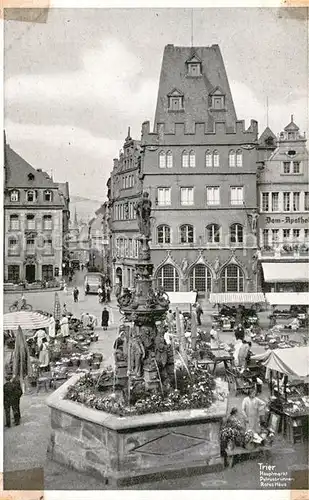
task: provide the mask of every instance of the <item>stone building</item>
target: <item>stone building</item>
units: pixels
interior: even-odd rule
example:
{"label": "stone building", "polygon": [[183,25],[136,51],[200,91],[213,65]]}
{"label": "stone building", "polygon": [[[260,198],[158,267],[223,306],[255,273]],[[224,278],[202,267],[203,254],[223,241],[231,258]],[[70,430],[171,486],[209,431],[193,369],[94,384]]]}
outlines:
{"label": "stone building", "polygon": [[248,128],[237,117],[221,53],[218,46],[189,48],[167,45],[164,51],[153,131],[151,131],[149,122],[143,122],[141,146],[143,151],[141,169],[144,191],[149,191],[153,211],[151,252],[155,279],[167,291],[180,291],[197,290],[206,295],[210,292],[255,292],[257,288],[257,275],[253,257],[257,252],[256,231],[257,209],[256,184],[258,132],[256,121],[252,120]]}
{"label": "stone building", "polygon": [[138,231],[135,210],[135,204],[140,196],[142,189],[140,174],[140,141],[131,139],[129,127],[128,133],[118,159],[114,159],[114,164],[110,179],[108,183],[108,193],[110,213],[109,226],[111,229],[111,241],[110,241],[112,257],[112,283],[116,286],[132,288],[134,285],[134,276],[135,266],[138,256],[138,249],[139,243],[137,239]]}
{"label": "stone building", "polygon": [[4,148],[4,232],[5,236],[4,263],[4,279],[8,282],[17,282],[26,280],[27,282],[42,281],[49,281],[58,276],[62,276],[63,252],[63,247],[67,229],[67,224],[69,217],[69,188],[67,183],[60,185],[54,182],[48,174],[40,169],[35,169],[11,148],[5,141]]}
{"label": "stone building", "polygon": [[106,202],[100,206],[98,210],[96,210],[95,215],[89,222],[89,229],[90,251],[89,261],[92,267],[103,273],[107,276],[109,276],[108,262],[109,242],[109,233],[106,214],[107,210],[107,204]]}
{"label": "stone building", "polygon": [[78,269],[82,266],[87,266],[90,261],[90,246],[89,227],[87,223],[78,220],[77,213],[75,209],[74,217],[69,226],[69,233],[67,239],[67,245],[66,245],[68,254],[67,273],[69,273],[71,269]]}
{"label": "stone building", "polygon": [[308,153],[305,136],[301,134],[292,117],[291,121],[280,134],[275,149],[267,159],[261,162],[260,174],[258,178],[259,222],[259,242],[260,250],[258,254],[260,265],[261,283],[265,292],[281,292],[285,291],[296,292],[308,290],[309,236],[309,182]]}

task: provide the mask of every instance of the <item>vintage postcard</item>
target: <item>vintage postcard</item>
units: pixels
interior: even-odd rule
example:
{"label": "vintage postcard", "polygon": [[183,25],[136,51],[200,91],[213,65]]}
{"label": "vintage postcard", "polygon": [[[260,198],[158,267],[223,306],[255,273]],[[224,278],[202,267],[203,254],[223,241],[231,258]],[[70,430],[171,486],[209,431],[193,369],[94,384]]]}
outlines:
{"label": "vintage postcard", "polygon": [[94,8],[56,7],[45,1],[32,6],[7,3],[3,11],[4,41],[3,210],[4,217],[3,308],[3,498],[89,498],[96,493],[167,490],[188,490],[239,497],[239,490],[254,490],[265,498],[301,500],[307,496],[308,471],[309,358],[308,349],[309,295],[308,10],[305,6],[251,7],[143,7]]}

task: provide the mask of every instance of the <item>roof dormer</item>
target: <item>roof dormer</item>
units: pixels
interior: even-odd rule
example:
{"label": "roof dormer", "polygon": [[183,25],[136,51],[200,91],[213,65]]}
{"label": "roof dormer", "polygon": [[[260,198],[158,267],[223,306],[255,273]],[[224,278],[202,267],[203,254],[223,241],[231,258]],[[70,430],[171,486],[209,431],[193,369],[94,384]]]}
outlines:
{"label": "roof dormer", "polygon": [[187,76],[193,77],[197,77],[202,76],[202,65],[201,61],[197,55],[193,54],[186,62],[187,70]]}
{"label": "roof dormer", "polygon": [[305,137],[301,135],[299,131],[299,127],[294,123],[293,115],[291,115],[291,120],[289,124],[283,129],[285,130],[281,132],[279,138],[279,142],[292,142],[305,141]]}
{"label": "roof dormer", "polygon": [[184,96],[182,92],[175,88],[167,95],[168,99],[168,110],[171,111],[183,111],[184,107]]}
{"label": "roof dormer", "polygon": [[225,95],[221,88],[217,86],[210,92],[209,97],[209,107],[213,110],[224,110],[225,108]]}

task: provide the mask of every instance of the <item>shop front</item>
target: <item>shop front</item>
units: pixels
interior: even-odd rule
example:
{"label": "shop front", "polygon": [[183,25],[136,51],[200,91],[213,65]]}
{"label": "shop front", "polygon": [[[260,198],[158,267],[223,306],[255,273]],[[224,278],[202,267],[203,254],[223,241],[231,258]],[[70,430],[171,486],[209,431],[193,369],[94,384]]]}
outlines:
{"label": "shop front", "polygon": [[308,262],[263,262],[262,264],[264,288],[264,293],[301,293],[308,292],[309,282],[309,267]]}

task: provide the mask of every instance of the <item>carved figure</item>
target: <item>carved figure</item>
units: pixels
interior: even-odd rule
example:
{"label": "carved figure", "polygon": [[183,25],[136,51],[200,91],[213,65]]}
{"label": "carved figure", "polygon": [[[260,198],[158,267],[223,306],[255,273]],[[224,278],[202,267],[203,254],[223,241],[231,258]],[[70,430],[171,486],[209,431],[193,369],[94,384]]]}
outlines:
{"label": "carved figure", "polygon": [[217,274],[220,268],[220,261],[218,257],[216,257],[214,264],[214,269]]}
{"label": "carved figure", "polygon": [[250,214],[248,216],[250,225],[252,233],[255,234],[256,234],[257,230],[257,224],[259,216],[258,212],[255,210]]}
{"label": "carved figure", "polygon": [[123,294],[119,297],[117,299],[118,303],[120,307],[126,307],[130,304],[133,299],[133,296],[131,292],[128,288],[126,288],[123,290]]}
{"label": "carved figure", "polygon": [[160,288],[157,293],[156,298],[157,298],[157,302],[160,306],[164,307],[168,307],[169,303],[170,303],[168,295],[162,288]]}
{"label": "carved figure", "polygon": [[252,256],[252,263],[251,268],[254,275],[255,273],[256,275],[257,271],[258,256],[257,252]]}
{"label": "carved figure", "polygon": [[185,273],[188,267],[189,263],[188,264],[188,260],[187,258],[183,258],[181,265],[181,266],[183,273]]}
{"label": "carved figure", "polygon": [[149,198],[149,193],[144,192],[142,196],[135,206],[136,214],[138,223],[138,227],[141,234],[145,236],[146,238],[150,238],[151,232],[150,226],[151,206],[152,204]]}
{"label": "carved figure", "polygon": [[141,340],[138,336],[134,336],[132,340],[131,345],[131,368],[135,376],[140,377],[142,376],[143,361],[145,357],[145,350],[143,344]]}

